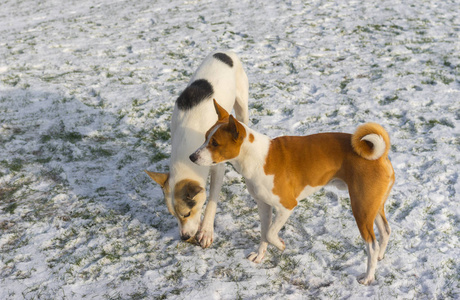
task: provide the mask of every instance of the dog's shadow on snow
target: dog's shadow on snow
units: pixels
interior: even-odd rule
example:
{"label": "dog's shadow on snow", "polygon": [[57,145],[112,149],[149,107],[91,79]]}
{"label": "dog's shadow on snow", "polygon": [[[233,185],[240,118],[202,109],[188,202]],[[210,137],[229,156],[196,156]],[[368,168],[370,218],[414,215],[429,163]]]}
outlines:
{"label": "dog's shadow on snow", "polygon": [[[62,93],[28,89],[13,89],[2,94],[0,107],[4,106],[7,113],[3,121],[3,139],[8,150],[15,148],[8,141],[24,140],[24,147],[14,150],[11,160],[18,159],[34,167],[29,170],[36,175],[36,181],[47,182],[52,186],[65,186],[69,202],[60,204],[69,207],[66,218],[71,222],[73,218],[99,216],[107,216],[110,222],[121,219],[126,225],[139,223],[156,228],[166,239],[179,239],[176,219],[168,213],[161,189],[144,173],[144,169],[163,171],[167,171],[169,152],[169,122],[160,121],[169,118],[174,104],[172,98],[169,109],[161,108],[166,115],[158,120],[146,116],[154,107],[153,100],[137,106],[135,111],[128,105],[113,109],[117,104],[111,104],[109,100],[103,99],[96,93],[88,91],[88,97],[84,99]],[[19,123],[15,120],[28,120]]]}

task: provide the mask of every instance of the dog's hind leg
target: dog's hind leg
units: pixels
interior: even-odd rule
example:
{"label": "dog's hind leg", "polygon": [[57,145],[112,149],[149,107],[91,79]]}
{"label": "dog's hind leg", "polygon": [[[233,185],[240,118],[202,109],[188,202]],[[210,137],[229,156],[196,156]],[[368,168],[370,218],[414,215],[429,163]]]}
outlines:
{"label": "dog's hind leg", "polygon": [[382,260],[384,258],[385,250],[386,250],[391,232],[391,229],[387,220],[385,216],[384,207],[385,202],[388,197],[394,182],[394,174],[393,177],[390,181],[387,192],[383,199],[382,203],[377,216],[376,215],[375,223],[378,229],[379,233],[379,244],[380,248],[378,258],[378,260]]}
{"label": "dog's hind leg", "polygon": [[375,271],[377,266],[379,251],[379,244],[375,238],[375,234],[373,230],[373,220],[362,225],[358,225],[362,236],[366,243],[367,261],[367,268],[366,273],[358,277],[358,281],[362,284],[367,285],[373,282],[375,278]]}
{"label": "dog's hind leg", "polygon": [[391,231],[390,227],[385,217],[385,215],[383,209],[383,205],[377,216],[375,220],[375,223],[378,229],[379,235],[379,246],[380,250],[379,251],[378,260],[382,260],[384,258],[384,254],[388,244]]}
{"label": "dog's hind leg", "polygon": [[362,275],[358,278],[358,280],[361,284],[368,285],[372,283],[375,279],[375,272],[377,265],[379,250],[379,246],[378,242],[374,239],[370,242],[367,242],[366,246],[367,256],[368,256],[367,269],[366,273]]}
{"label": "dog's hind leg", "polygon": [[234,107],[235,113],[237,120],[244,123],[244,124],[248,124],[249,120],[249,119],[247,103],[246,101],[246,107],[244,107],[244,104],[240,102],[238,98],[237,97]]}
{"label": "dog's hind leg", "polygon": [[362,284],[367,285],[373,282],[375,278],[375,272],[377,265],[379,253],[379,244],[376,239],[374,229],[374,221],[378,213],[380,203],[380,200],[383,196],[373,192],[372,190],[367,190],[361,188],[349,187],[350,197],[353,214],[362,237],[366,243],[367,259],[367,268],[366,273],[358,277],[358,281]]}
{"label": "dog's hind leg", "polygon": [[211,167],[211,171],[210,190],[209,197],[204,216],[199,230],[196,236],[196,239],[202,248],[206,248],[210,246],[213,242],[214,230],[214,222],[219,196],[223,182],[225,166],[226,165],[222,164]]}
{"label": "dog's hind leg", "polygon": [[248,88],[249,90],[248,80],[247,76],[241,65],[241,69],[237,71],[236,86],[236,95],[234,107],[236,117],[239,121],[245,123],[243,124],[248,124],[249,120],[248,105]]}

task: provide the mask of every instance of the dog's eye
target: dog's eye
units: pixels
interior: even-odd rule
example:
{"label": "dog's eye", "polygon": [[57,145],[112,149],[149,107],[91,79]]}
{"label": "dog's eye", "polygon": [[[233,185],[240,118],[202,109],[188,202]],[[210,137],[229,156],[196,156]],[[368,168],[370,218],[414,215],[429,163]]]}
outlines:
{"label": "dog's eye", "polygon": [[219,145],[215,139],[213,139],[211,141],[211,145],[214,147],[220,146]]}
{"label": "dog's eye", "polygon": [[190,217],[191,213],[190,211],[189,213],[188,213],[182,217],[186,218]]}

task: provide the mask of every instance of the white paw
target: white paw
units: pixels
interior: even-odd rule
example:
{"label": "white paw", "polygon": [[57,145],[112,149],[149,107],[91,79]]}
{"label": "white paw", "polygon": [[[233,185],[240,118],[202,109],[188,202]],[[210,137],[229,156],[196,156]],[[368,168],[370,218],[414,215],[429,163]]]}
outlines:
{"label": "white paw", "polygon": [[374,276],[367,276],[367,274],[363,274],[359,276],[358,275],[358,279],[357,277],[359,283],[365,285],[370,285],[373,281],[374,283]]}
{"label": "white paw", "polygon": [[284,240],[277,236],[273,238],[268,238],[270,244],[271,244],[278,248],[279,250],[284,251],[286,247]]}
{"label": "white paw", "polygon": [[213,239],[213,230],[209,230],[201,229],[196,235],[196,240],[202,248],[207,248],[212,245]]}
{"label": "white paw", "polygon": [[263,253],[252,252],[247,258],[251,261],[255,263],[260,263],[263,259],[265,255],[265,251],[261,252]]}

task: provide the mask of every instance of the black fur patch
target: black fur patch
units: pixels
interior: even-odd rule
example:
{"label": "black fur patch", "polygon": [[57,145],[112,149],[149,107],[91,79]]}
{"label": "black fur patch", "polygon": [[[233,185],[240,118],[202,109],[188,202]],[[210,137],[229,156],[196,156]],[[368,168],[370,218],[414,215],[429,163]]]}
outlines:
{"label": "black fur patch", "polygon": [[188,110],[199,104],[201,102],[212,95],[214,93],[212,85],[208,81],[204,79],[198,79],[188,86],[180,95],[176,101],[177,105],[180,110]]}
{"label": "black fur patch", "polygon": [[215,58],[218,60],[219,60],[231,67],[233,67],[233,61],[227,54],[221,53],[216,53],[212,56]]}
{"label": "black fur patch", "polygon": [[197,202],[191,198],[187,197],[184,200],[184,201],[189,208],[193,208],[196,204]]}

